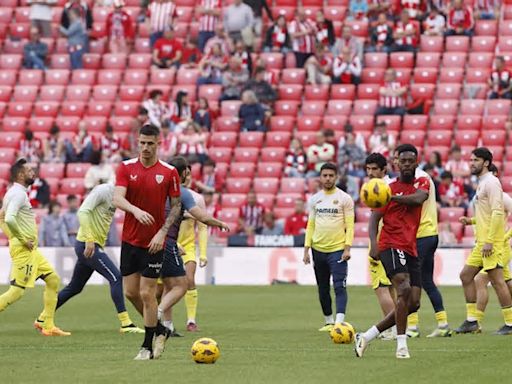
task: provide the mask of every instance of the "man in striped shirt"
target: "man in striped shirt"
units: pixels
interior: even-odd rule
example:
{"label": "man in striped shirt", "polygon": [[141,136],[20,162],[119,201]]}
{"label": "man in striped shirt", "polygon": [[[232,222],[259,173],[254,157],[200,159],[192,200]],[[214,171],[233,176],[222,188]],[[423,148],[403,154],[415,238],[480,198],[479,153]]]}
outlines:
{"label": "man in striped shirt", "polygon": [[317,31],[316,24],[311,20],[306,18],[305,10],[299,6],[296,11],[296,17],[289,25],[288,29],[292,42],[292,49],[295,55],[297,68],[303,68],[306,60],[314,54],[315,44],[315,40]]}
{"label": "man in striped shirt", "polygon": [[241,233],[248,235],[253,235],[260,232],[262,228],[263,224],[263,216],[265,213],[265,209],[262,205],[257,202],[257,197],[254,191],[250,191],[247,196],[247,203],[240,207],[239,212],[239,229]]}
{"label": "man in striped shirt", "polygon": [[154,0],[148,7],[148,14],[150,17],[150,28],[151,32],[150,37],[150,44],[152,48],[156,41],[163,36],[163,32],[168,26],[172,26],[173,19],[177,14],[177,8],[175,3],[171,0]]}
{"label": "man in striped shirt", "polygon": [[384,84],[379,91],[380,96],[378,109],[376,115],[399,115],[403,116],[406,112],[405,107],[405,98],[407,90],[407,87],[403,86],[400,82],[396,80],[396,71],[392,68],[387,68],[385,75]]}
{"label": "man in striped shirt", "polygon": [[221,0],[201,0],[200,5],[196,9],[196,15],[200,15],[199,24],[198,47],[201,52],[204,52],[205,45],[209,39],[215,36],[215,30],[218,24],[222,9]]}

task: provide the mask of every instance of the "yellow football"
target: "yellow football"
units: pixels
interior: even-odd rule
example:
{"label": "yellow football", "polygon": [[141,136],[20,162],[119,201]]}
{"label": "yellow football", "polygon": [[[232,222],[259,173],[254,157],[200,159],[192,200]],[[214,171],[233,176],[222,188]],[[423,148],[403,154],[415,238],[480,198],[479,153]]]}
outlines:
{"label": "yellow football", "polygon": [[197,363],[204,364],[210,364],[215,363],[220,356],[220,350],[216,341],[210,338],[200,338],[193,343],[191,350],[192,359]]}
{"label": "yellow football", "polygon": [[372,208],[381,208],[385,206],[389,203],[392,194],[391,189],[387,183],[383,180],[378,178],[373,178],[367,182],[363,185],[360,191],[360,199],[367,207]]}
{"label": "yellow football", "polygon": [[330,336],[332,340],[335,344],[350,344],[354,341],[355,331],[351,324],[346,322],[342,323],[338,323],[334,325],[330,332]]}

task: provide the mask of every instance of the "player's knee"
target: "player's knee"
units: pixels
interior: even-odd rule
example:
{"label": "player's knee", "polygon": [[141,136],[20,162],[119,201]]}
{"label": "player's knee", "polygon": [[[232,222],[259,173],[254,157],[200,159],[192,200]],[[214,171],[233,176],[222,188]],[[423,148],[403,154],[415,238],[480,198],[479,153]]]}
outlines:
{"label": "player's knee", "polygon": [[142,288],[140,292],[140,296],[142,300],[142,301],[146,303],[151,301],[154,300],[156,301],[156,291],[155,289],[147,288]]}
{"label": "player's knee", "polygon": [[473,276],[465,271],[464,269],[460,274],[459,277],[463,285],[465,285],[470,284],[473,280]]}
{"label": "player's knee", "polygon": [[420,308],[420,300],[415,300],[417,299],[413,300],[409,303],[409,313],[413,313],[417,312]]}
{"label": "player's knee", "polygon": [[411,287],[409,281],[408,281],[404,279],[398,284],[397,289],[397,295],[400,297],[405,298],[409,298],[411,294]]}
{"label": "player's knee", "polygon": [[10,298],[10,304],[11,304],[20,299],[21,299],[25,292],[25,289],[19,287],[13,286],[11,286],[8,291],[7,293],[9,294]]}
{"label": "player's knee", "polygon": [[46,285],[49,289],[58,290],[58,289],[60,285],[60,277],[55,273],[51,273],[51,274],[45,277],[44,280]]}
{"label": "player's knee", "polygon": [[124,294],[126,298],[132,302],[136,301],[140,299],[140,292],[137,290],[125,286],[124,289]]}

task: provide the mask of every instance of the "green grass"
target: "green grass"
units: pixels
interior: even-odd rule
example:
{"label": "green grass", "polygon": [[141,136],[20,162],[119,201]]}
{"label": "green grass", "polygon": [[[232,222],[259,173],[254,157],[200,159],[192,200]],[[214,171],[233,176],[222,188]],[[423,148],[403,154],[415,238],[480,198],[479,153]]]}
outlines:
{"label": "green grass", "polygon": [[[202,332],[171,340],[162,359],[148,362],[132,362],[142,340],[141,335],[121,335],[117,333],[118,323],[106,287],[91,286],[57,312],[57,325],[74,333],[69,338],[43,338],[32,329],[32,321],[41,308],[42,287],[28,291],[23,299],[0,314],[0,383],[166,383],[170,382],[215,383],[386,383],[483,383],[506,382],[510,377],[509,363],[512,359],[511,337],[500,337],[491,335],[502,323],[501,314],[492,293],[485,323],[485,332],[480,335],[464,335],[443,339],[428,340],[424,337],[408,341],[412,359],[408,361],[397,361],[394,356],[395,342],[374,341],[363,359],[356,359],[350,345],[334,345],[327,335],[317,331],[323,320],[314,287],[290,286],[255,287],[201,287],[199,291],[199,322]],[[375,297],[368,287],[349,288],[348,320],[359,330],[364,330],[380,318]],[[197,365],[190,358],[189,349],[193,341],[200,336],[213,337],[220,345],[222,356],[215,365]],[[463,296],[460,288],[442,288],[451,325],[456,327],[464,318]],[[424,299],[419,322],[424,335],[435,326],[429,301]],[[181,302],[176,309],[176,322],[181,331],[184,327],[184,307]],[[142,320],[131,310],[133,319],[140,325]]]}

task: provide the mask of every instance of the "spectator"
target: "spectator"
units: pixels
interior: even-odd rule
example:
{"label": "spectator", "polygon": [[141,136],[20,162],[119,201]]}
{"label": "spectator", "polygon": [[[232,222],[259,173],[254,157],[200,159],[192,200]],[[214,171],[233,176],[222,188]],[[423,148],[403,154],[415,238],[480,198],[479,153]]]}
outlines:
{"label": "spectator", "polygon": [[113,184],[115,181],[115,172],[111,164],[105,163],[103,155],[101,151],[93,151],[91,158],[91,167],[87,171],[84,177],[84,186],[88,191],[92,190],[96,186],[107,182]]}
{"label": "spectator", "polygon": [[265,9],[269,20],[273,22],[273,16],[268,4],[266,0],[244,0],[242,1],[251,8],[253,12],[253,29],[256,36],[261,36],[263,28],[262,29],[263,24],[262,19],[263,13],[263,9]]}
{"label": "spectator", "polygon": [[418,38],[419,32],[415,23],[415,22],[410,20],[410,13],[404,9],[400,15],[400,20],[396,24],[393,36],[395,40],[395,43],[393,47],[393,51],[398,51],[415,52],[417,47],[418,42]]}
{"label": "spectator", "polygon": [[186,158],[191,165],[198,162],[204,162],[207,156],[206,145],[208,134],[202,132],[199,128],[193,121],[189,121],[182,132],[178,134],[177,139],[178,141],[177,154]]}
{"label": "spectator", "polygon": [[383,52],[387,53],[391,52],[394,44],[393,31],[392,27],[389,24],[385,13],[381,13],[378,15],[377,24],[371,29],[371,44],[366,51],[373,52]]}
{"label": "spectator", "polygon": [[201,167],[200,177],[195,182],[195,188],[201,193],[210,193],[221,192],[223,187],[224,181],[220,174],[215,170],[216,165],[214,161],[210,159],[206,159]]}
{"label": "spectator", "polygon": [[444,16],[445,18],[448,15],[451,4],[451,0],[429,0],[429,9],[436,8],[440,14]]}
{"label": "spectator", "polygon": [[[42,208],[47,206],[50,201],[51,189],[49,185],[46,180],[40,177],[39,166],[35,170],[35,176],[34,183],[29,187],[27,192],[30,202],[31,206],[34,208]],[[56,194],[57,190],[52,193]]]}
{"label": "spectator", "polygon": [[385,14],[386,18],[393,19],[393,10],[391,1],[385,0],[372,0],[368,5],[368,16],[372,21],[376,20],[381,13]]}
{"label": "spectator", "polygon": [[150,46],[153,48],[157,40],[163,36],[164,32],[168,28],[173,25],[173,19],[177,14],[177,9],[176,5],[173,1],[169,0],[154,0],[149,4],[148,9],[148,13],[150,17]]}
{"label": "spectator", "polygon": [[139,132],[140,128],[144,125],[150,123],[148,112],[142,105],[139,109],[138,115],[132,120],[130,133],[126,136],[122,143],[121,150],[121,155],[123,160],[134,158],[138,156],[138,143],[137,139]]}
{"label": "spectator", "polygon": [[364,136],[359,133],[355,133],[353,129],[353,127],[350,123],[346,123],[344,126],[344,133],[345,134],[340,137],[337,145],[338,149],[344,146],[347,139],[347,135],[349,134],[353,134],[354,136],[355,142],[357,146],[358,146],[365,152],[367,151],[366,142]]}
{"label": "spectator", "polygon": [[168,125],[164,125],[161,130],[161,142],[158,150],[159,158],[167,162],[168,162],[175,156],[177,152],[178,142],[176,135],[170,131],[170,127]]}
{"label": "spectator", "polygon": [[352,29],[349,25],[345,25],[342,30],[341,38],[337,39],[337,40],[333,49],[333,53],[335,57],[340,55],[344,47],[348,46],[350,49],[352,54],[358,57],[361,62],[363,61],[363,45],[362,41],[358,38],[352,35]]}
{"label": "spectator", "polygon": [[444,171],[442,163],[442,159],[441,154],[437,151],[432,151],[429,157],[428,158],[427,162],[422,163],[420,167],[421,168],[427,172],[428,167],[432,167],[432,170],[428,172],[430,172],[434,180],[439,180],[440,176]]}
{"label": "spectator", "polygon": [[114,10],[107,16],[106,27],[106,34],[109,39],[109,49],[111,53],[129,53],[135,34],[132,17],[123,9],[124,5],[124,0],[113,0]]}
{"label": "spectator", "polygon": [[44,161],[50,163],[57,163],[64,162],[65,158],[65,150],[64,141],[60,136],[60,130],[58,126],[55,125],[50,129],[49,136],[45,141],[44,146]]}
{"label": "spectator", "polygon": [[369,10],[368,1],[366,0],[350,0],[349,9],[349,16],[346,20],[359,20],[364,21],[368,20],[367,15]]}
{"label": "spectator", "polygon": [[255,71],[254,77],[245,84],[243,91],[249,90],[254,92],[258,100],[267,105],[271,105],[277,98],[277,94],[276,92],[269,82],[265,80],[266,70],[262,67],[257,67]]}
{"label": "spectator", "polygon": [[473,12],[470,6],[464,4],[462,0],[454,0],[453,5],[450,9],[448,14],[447,23],[447,29],[445,35],[448,36],[459,35],[463,35],[471,37],[473,35],[474,21]]}
{"label": "spectator", "polygon": [[198,63],[201,61],[202,57],[201,51],[198,48],[197,44],[197,40],[189,35],[188,34],[182,47],[182,53],[181,66],[185,68],[192,69],[198,67]]}
{"label": "spectator", "polygon": [[251,235],[258,234],[261,232],[263,225],[263,217],[266,211],[262,205],[257,202],[257,197],[254,191],[250,190],[247,195],[247,202],[239,208],[239,229],[240,233],[250,236]]}
{"label": "spectator", "polygon": [[369,145],[369,149],[370,153],[380,153],[386,157],[390,156],[394,148],[396,141],[395,136],[387,132],[387,124],[384,122],[380,122],[375,125],[374,133],[370,136],[368,141]]}
{"label": "spectator", "polygon": [[222,25],[219,25],[215,30],[215,36],[209,39],[206,44],[204,50],[204,55],[209,55],[212,50],[214,45],[219,44],[222,55],[229,55],[233,50],[233,45],[230,39],[226,36]]}
{"label": "spectator", "polygon": [[235,50],[232,55],[232,57],[236,57],[240,60],[242,64],[241,64],[243,69],[248,71],[250,75],[252,72],[252,61],[251,54],[248,48],[244,46],[243,42],[239,41],[236,41],[235,46]]}
{"label": "spectator", "polygon": [[198,77],[197,84],[199,86],[206,84],[222,84],[223,73],[226,69],[228,64],[228,56],[224,54],[224,53],[220,44],[216,43],[213,46],[210,52],[203,57],[199,64],[199,72],[200,76]]}
{"label": "spectator", "polygon": [[57,4],[57,0],[28,0],[28,3],[31,4],[29,17],[32,26],[38,29],[40,33],[44,37],[51,37],[52,35],[51,20],[52,22],[52,7]]}
{"label": "spectator", "polygon": [[113,127],[108,123],[105,132],[102,136],[100,140],[100,148],[107,163],[118,163],[122,160],[121,153],[121,140],[119,136],[114,133]]}
{"label": "spectator", "polygon": [[317,33],[316,24],[311,20],[306,18],[305,10],[301,7],[298,7],[295,12],[296,17],[289,25],[288,30],[292,44],[292,48],[296,61],[296,67],[303,68],[308,58],[314,54],[316,34]]}
{"label": "spectator", "polygon": [[350,195],[350,196],[356,204],[359,200],[360,183],[360,179],[356,177],[345,174],[341,174],[339,177],[339,181],[336,186],[345,192]]}
{"label": "spectator", "polygon": [[254,92],[250,90],[245,90],[242,95],[242,103],[239,110],[238,114],[241,124],[241,132],[253,131],[266,132],[265,119],[265,111],[263,107],[259,102]]}
{"label": "spectator", "polygon": [[334,83],[345,84],[359,84],[362,71],[362,67],[361,62],[358,56],[353,54],[349,47],[347,45],[341,49],[341,54],[334,59],[332,70],[334,78]]}
{"label": "spectator", "polygon": [[192,121],[192,108],[189,101],[189,96],[187,92],[183,90],[177,92],[175,101],[170,102],[168,111],[171,130],[178,134],[185,128],[188,123]]}
{"label": "spectator", "polygon": [[306,175],[309,178],[314,177],[318,177],[320,174],[320,169],[323,164],[327,162],[334,162],[335,150],[334,145],[327,143],[323,132],[318,132],[316,135],[316,143],[310,146],[307,151],[308,171]]}
{"label": "spectator", "polygon": [[443,247],[456,245],[458,242],[457,238],[454,232],[453,233],[452,223],[448,222],[443,222],[445,223],[439,223],[439,246]]}
{"label": "spectator", "polygon": [[242,89],[245,84],[249,78],[249,72],[243,69],[240,59],[234,57],[230,57],[228,65],[228,69],[224,72],[223,77],[223,81],[224,91],[221,100],[236,100],[240,99]]}
{"label": "spectator", "polygon": [[338,165],[340,170],[340,174],[345,174],[359,178],[363,178],[366,174],[364,166],[366,157],[366,153],[356,142],[354,133],[347,133],[345,142],[343,146],[339,148],[338,155]]}
{"label": "spectator", "polygon": [[267,63],[261,58],[259,58],[256,62],[256,69],[260,68],[264,69],[265,72],[263,77],[266,82],[270,84],[275,91],[276,91],[280,81],[280,70],[269,68],[267,70]]}
{"label": "spectator", "polygon": [[208,100],[202,96],[198,101],[197,109],[194,115],[194,121],[200,128],[204,132],[210,132],[211,130],[212,118],[209,106]]}
{"label": "spectator", "polygon": [[294,213],[286,219],[284,229],[284,235],[291,235],[295,236],[305,234],[308,219],[308,215],[305,209],[305,203],[303,199],[296,199],[295,204]]}
{"label": "spectator", "polygon": [[[64,7],[61,16],[61,22],[60,20],[61,27],[68,29],[72,23],[71,18],[71,11],[75,10],[79,13],[79,18],[83,25],[87,34],[92,31],[93,23],[93,17],[91,9],[86,1],[78,0],[70,0]],[[87,44],[88,38],[86,38],[86,46]]]}
{"label": "spectator", "polygon": [[419,20],[423,20],[426,12],[427,6],[427,0],[400,0],[401,7],[402,11],[407,11],[408,15],[411,19]]}
{"label": "spectator", "polygon": [[39,242],[38,246],[49,247],[65,247],[70,246],[64,221],[61,215],[61,204],[56,201],[51,201],[49,205],[48,215],[42,217],[39,229],[39,234],[38,238]]}
{"label": "spectator", "polygon": [[444,169],[452,174],[455,179],[458,180],[463,179],[470,176],[471,172],[469,162],[462,159],[462,152],[460,147],[456,145],[451,148],[449,155],[449,159],[445,165]]}
{"label": "spectator", "polygon": [[179,68],[183,54],[182,49],[183,51],[182,44],[174,37],[174,33],[172,27],[167,27],[163,33],[163,36],[156,41],[153,48],[152,61],[153,65],[159,68],[164,69],[170,68],[172,67]]}
{"label": "spectator", "polygon": [[63,26],[60,27],[60,32],[68,38],[68,48],[70,59],[71,69],[83,69],[83,54],[86,52],[88,40],[85,28],[80,18],[79,9],[74,8],[69,11],[69,25],[68,29]]}
{"label": "spectator", "polygon": [[330,53],[326,51],[322,44],[317,44],[315,50],[315,55],[309,57],[306,61],[304,67],[306,71],[307,75],[307,80],[308,84],[316,85],[323,84],[331,84],[331,77],[333,61]]}
{"label": "spectator", "polygon": [[290,45],[290,39],[286,25],[286,20],[284,16],[280,15],[271,27],[267,29],[266,36],[264,44],[264,52],[276,52],[287,53],[289,49]]}
{"label": "spectator", "polygon": [[23,64],[24,68],[31,69],[35,69],[46,70],[46,63],[48,52],[48,48],[47,44],[40,40],[40,33],[37,27],[31,27],[30,34],[30,40],[24,45],[23,60]]}
{"label": "spectator", "polygon": [[492,99],[497,99],[501,98],[506,99],[512,99],[512,85],[511,72],[507,69],[504,57],[502,56],[497,56],[495,59],[494,66],[488,83],[491,90],[489,98]]}
{"label": "spectator", "polygon": [[436,175],[435,167],[430,164],[425,164],[423,168],[424,171],[429,175],[433,182],[435,187],[436,193],[435,191],[436,202],[438,203],[438,207],[440,207],[441,199],[439,193],[439,174]]}
{"label": "spectator", "polygon": [[252,30],[254,22],[253,10],[248,5],[243,3],[242,0],[234,0],[231,5],[224,9],[223,21],[223,25],[230,38],[234,41],[244,40],[243,41],[245,45],[251,47],[253,44],[253,34]]}
{"label": "spectator", "polygon": [[462,182],[455,180],[453,176],[450,171],[446,171],[441,174],[441,181],[439,187],[439,192],[441,200],[442,207],[466,207],[465,200],[466,196]]}
{"label": "spectator", "polygon": [[438,8],[433,7],[430,11],[428,17],[425,19],[423,24],[424,28],[424,35],[431,36],[444,36],[445,30],[445,19],[439,12]]}
{"label": "spectator", "polygon": [[476,0],[474,4],[474,17],[479,20],[490,20],[499,19],[502,2],[501,0]]}
{"label": "spectator", "polygon": [[34,137],[33,133],[30,129],[26,129],[24,133],[24,138],[20,140],[17,155],[17,157],[24,158],[30,163],[39,163],[42,159],[44,154],[43,145],[42,141],[38,138]]}
{"label": "spectator", "polygon": [[317,41],[317,44],[321,44],[324,47],[328,47],[330,48],[334,46],[336,38],[332,21],[325,18],[325,16],[322,10],[318,10],[316,13],[316,23],[317,33],[316,37]]}
{"label": "spectator", "polygon": [[277,221],[276,223],[275,217],[273,212],[267,210],[263,216],[263,224],[261,232],[261,235],[272,236],[279,236],[284,234],[283,222]]}
{"label": "spectator", "polygon": [[205,51],[205,47],[208,40],[214,37],[216,28],[219,24],[219,20],[222,12],[222,7],[221,0],[201,0],[200,5],[196,7],[196,15],[199,15],[199,25],[198,46],[199,50],[203,53]]}
{"label": "spectator", "polygon": [[286,164],[284,172],[287,177],[304,177],[307,169],[307,163],[306,154],[304,150],[303,146],[300,140],[296,138],[293,138],[290,143],[290,145],[285,158]]}
{"label": "spectator", "polygon": [[77,196],[73,195],[68,195],[66,199],[67,201],[68,209],[62,216],[67,233],[68,239],[68,244],[74,244],[75,242],[79,226],[79,222],[77,214],[80,205]]}
{"label": "spectator", "polygon": [[407,91],[407,87],[402,86],[400,82],[396,80],[396,70],[392,68],[388,68],[385,73],[384,85],[380,87],[379,93],[380,95],[379,104],[376,115],[398,115],[403,116],[405,113],[405,98]]}
{"label": "spectator", "polygon": [[73,140],[65,140],[66,158],[66,163],[73,162],[90,162],[92,157],[92,153],[95,148],[95,144],[93,141],[93,137],[88,133],[87,128],[85,121],[81,121],[79,124],[78,129],[79,132],[75,136]]}
{"label": "spectator", "polygon": [[152,124],[161,129],[168,113],[165,103],[162,101],[163,93],[160,89],[156,89],[149,92],[149,98],[142,103],[142,105],[148,112],[149,119]]}

